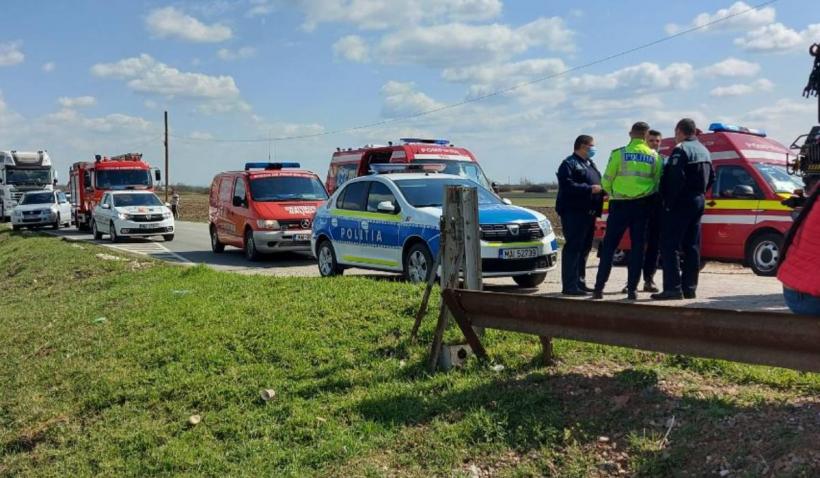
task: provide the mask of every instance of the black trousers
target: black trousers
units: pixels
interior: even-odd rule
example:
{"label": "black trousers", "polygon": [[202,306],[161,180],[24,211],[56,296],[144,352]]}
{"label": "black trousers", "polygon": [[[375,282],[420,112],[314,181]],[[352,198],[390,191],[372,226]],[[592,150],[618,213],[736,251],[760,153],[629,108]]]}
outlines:
{"label": "black trousers", "polygon": [[587,259],[592,246],[596,218],[592,214],[576,212],[568,212],[560,216],[562,228],[565,239],[565,244],[561,254],[562,278],[562,291],[576,291],[585,285],[585,271]]}
{"label": "black trousers", "polygon": [[646,249],[643,270],[643,276],[644,282],[654,283],[654,277],[659,265],[661,222],[663,209],[660,197],[652,198],[652,202],[650,209],[646,238]]}
{"label": "black trousers", "polygon": [[[704,210],[704,195],[700,195],[680,200],[667,211],[663,211],[661,237],[661,253],[663,264],[663,291],[679,292],[684,291],[696,292],[700,265],[701,221]],[[683,253],[683,268],[680,263],[679,251]]]}
{"label": "black trousers", "polygon": [[614,253],[627,229],[629,230],[631,242],[631,249],[629,255],[627,289],[631,291],[636,290],[644,264],[644,253],[646,232],[652,205],[652,201],[648,198],[631,200],[611,200],[609,204],[609,215],[607,221],[607,227],[600,251],[600,259],[595,286],[595,290],[602,290],[609,278],[611,272]]}

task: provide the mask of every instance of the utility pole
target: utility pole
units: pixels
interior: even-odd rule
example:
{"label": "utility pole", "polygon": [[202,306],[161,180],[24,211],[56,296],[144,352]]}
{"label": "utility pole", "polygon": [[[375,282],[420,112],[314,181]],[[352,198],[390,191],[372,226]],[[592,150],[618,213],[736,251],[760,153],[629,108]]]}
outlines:
{"label": "utility pole", "polygon": [[169,172],[169,151],[168,128],[168,114],[167,109],[164,113],[164,142],[165,164],[164,172],[165,176],[165,197],[164,201],[167,203],[169,199],[168,198]]}

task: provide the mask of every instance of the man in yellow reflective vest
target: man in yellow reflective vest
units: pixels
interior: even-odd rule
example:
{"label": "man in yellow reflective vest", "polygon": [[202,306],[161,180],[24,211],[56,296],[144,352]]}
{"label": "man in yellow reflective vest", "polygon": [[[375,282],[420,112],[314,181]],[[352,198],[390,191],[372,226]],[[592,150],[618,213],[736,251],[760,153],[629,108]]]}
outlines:
{"label": "man in yellow reflective vest", "polygon": [[609,207],[606,231],[601,247],[600,261],[592,299],[602,299],[604,287],[610,276],[614,253],[624,233],[628,229],[630,233],[631,245],[628,266],[627,299],[637,300],[637,287],[643,267],[645,242],[648,222],[651,214],[653,197],[658,192],[663,166],[662,161],[658,153],[648,146],[646,140],[650,127],[646,122],[637,122],[632,127],[629,134],[631,139],[627,146],[613,150],[602,179],[602,187],[609,196]]}

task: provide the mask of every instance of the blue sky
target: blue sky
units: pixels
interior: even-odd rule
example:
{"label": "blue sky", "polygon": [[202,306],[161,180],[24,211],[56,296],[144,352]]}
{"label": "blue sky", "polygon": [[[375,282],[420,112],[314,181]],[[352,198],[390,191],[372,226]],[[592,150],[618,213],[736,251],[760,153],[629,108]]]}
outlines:
{"label": "blue sky", "polygon": [[[207,185],[215,173],[274,156],[278,160],[298,161],[323,176],[334,148],[384,142],[408,135],[442,137],[473,150],[489,176],[496,180],[554,180],[554,172],[578,133],[593,134],[602,151],[620,146],[632,121],[644,120],[667,134],[680,117],[693,116],[700,124],[724,120],[767,129],[774,138],[786,144],[816,122],[816,102],[800,97],[810,69],[809,43],[820,42],[820,22],[815,0],[782,0],[705,29],[597,65],[476,102],[409,120],[402,118],[550,75],[749,8],[751,3],[724,1],[654,2],[596,0],[568,2],[492,0],[292,0],[112,1],[33,2],[4,0],[4,17],[16,19],[5,24],[0,37],[0,149],[49,149],[63,180],[71,163],[101,154],[112,155],[137,149],[156,166],[162,165],[162,111],[168,109],[171,121],[171,181]],[[387,120],[375,127],[296,140],[233,142],[224,140],[278,138],[326,133]]]}

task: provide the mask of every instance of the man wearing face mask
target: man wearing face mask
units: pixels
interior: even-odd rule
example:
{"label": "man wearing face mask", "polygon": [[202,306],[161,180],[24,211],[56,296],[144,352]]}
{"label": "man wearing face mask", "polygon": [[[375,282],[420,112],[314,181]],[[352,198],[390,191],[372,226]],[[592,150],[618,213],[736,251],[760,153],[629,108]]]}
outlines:
{"label": "man wearing face mask", "polygon": [[637,300],[637,287],[643,266],[646,230],[654,199],[658,191],[662,170],[662,166],[659,154],[647,145],[646,140],[650,128],[646,122],[636,122],[628,133],[631,139],[628,145],[612,151],[601,183],[609,198],[609,211],[605,235],[601,246],[601,252],[593,299],[602,299],[604,287],[610,276],[614,253],[626,230],[629,230],[632,248],[630,253],[628,265],[627,298],[631,300]]}
{"label": "man wearing face mask", "polygon": [[579,135],[575,141],[573,154],[563,160],[557,172],[559,189],[556,204],[556,211],[559,215],[565,240],[561,258],[562,272],[562,294],[572,296],[583,296],[592,291],[585,283],[586,261],[592,246],[596,217],[601,216],[603,201],[600,173],[592,160],[596,152],[594,139],[587,135]]}

